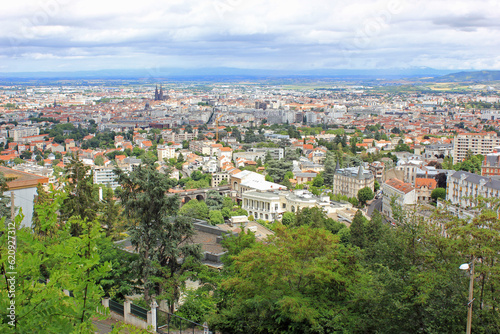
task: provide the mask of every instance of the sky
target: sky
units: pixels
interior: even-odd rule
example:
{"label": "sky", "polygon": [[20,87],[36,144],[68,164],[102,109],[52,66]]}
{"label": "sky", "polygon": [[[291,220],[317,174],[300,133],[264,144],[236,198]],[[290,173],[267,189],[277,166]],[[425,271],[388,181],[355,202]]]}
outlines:
{"label": "sky", "polygon": [[438,69],[463,70],[500,69],[500,1],[464,0],[342,0],[141,0],[137,1],[121,0],[13,0],[3,3],[0,15],[0,72],[71,71],[113,69],[146,69],[150,71],[160,68],[201,68],[224,67],[252,69],[305,70],[316,69],[375,69],[428,67]]}

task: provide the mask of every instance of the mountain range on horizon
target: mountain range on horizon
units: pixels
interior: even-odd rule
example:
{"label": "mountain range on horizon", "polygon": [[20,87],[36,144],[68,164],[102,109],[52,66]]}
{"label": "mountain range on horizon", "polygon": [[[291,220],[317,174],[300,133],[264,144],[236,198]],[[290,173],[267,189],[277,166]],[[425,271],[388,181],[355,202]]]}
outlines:
{"label": "mountain range on horizon", "polygon": [[190,69],[182,68],[121,69],[113,69],[89,71],[20,72],[0,72],[0,80],[4,81],[21,80],[62,80],[66,79],[75,80],[80,79],[84,80],[113,79],[119,80],[136,79],[148,81],[155,81],[159,79],[202,80],[215,81],[222,78],[238,80],[253,79],[294,78],[307,78],[351,80],[396,80],[401,79],[435,81],[493,81],[500,80],[500,71],[482,71],[464,70],[460,71],[454,70],[435,69],[426,67],[418,68],[367,69],[329,69],[295,70],[251,69],[221,67],[219,68],[194,68]]}

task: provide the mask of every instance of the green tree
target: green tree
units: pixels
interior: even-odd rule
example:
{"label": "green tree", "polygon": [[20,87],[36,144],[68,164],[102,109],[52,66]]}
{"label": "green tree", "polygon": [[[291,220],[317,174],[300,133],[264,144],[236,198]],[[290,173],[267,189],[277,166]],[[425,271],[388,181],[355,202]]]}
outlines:
{"label": "green tree", "polygon": [[225,266],[224,271],[231,271],[231,266],[233,262],[234,257],[240,254],[244,250],[255,246],[256,242],[256,238],[254,233],[248,229],[242,229],[241,233],[237,235],[231,233],[227,233],[223,235],[222,245],[227,252],[223,255],[222,260]]}
{"label": "green tree", "polygon": [[372,189],[368,187],[364,187],[358,191],[357,197],[361,205],[365,205],[367,201],[371,200],[374,198],[374,194]]}
{"label": "green tree", "polygon": [[351,243],[357,247],[364,248],[366,241],[366,226],[367,221],[360,210],[357,211],[353,219],[350,227],[351,235]]}
{"label": "green tree", "polygon": [[196,170],[192,172],[190,176],[192,180],[197,181],[198,181],[203,178],[203,173],[201,171],[197,170]]}
{"label": "green tree", "polygon": [[294,213],[292,212],[286,211],[288,212],[284,212],[282,216],[282,224],[286,226],[294,226],[296,223],[296,217]]}
{"label": "green tree", "polygon": [[292,189],[293,187],[292,183],[291,183],[289,178],[285,176],[285,177],[282,183],[280,183],[288,189]]}
{"label": "green tree", "polygon": [[116,300],[124,300],[126,295],[127,297],[136,292],[137,280],[138,278],[135,270],[131,270],[135,264],[139,259],[137,254],[126,251],[119,245],[115,244],[110,238],[102,238],[97,241],[97,246],[101,264],[107,263],[111,264],[112,270],[107,272],[105,276],[98,280],[98,284],[102,286],[105,296],[110,297]]}
{"label": "green tree", "polygon": [[212,225],[223,224],[224,222],[224,218],[220,210],[211,210],[209,213],[209,220]]}
{"label": "green tree", "polygon": [[103,201],[102,201],[100,210],[100,214],[98,219],[102,227],[105,231],[107,237],[110,237],[114,240],[118,239],[118,233],[117,228],[119,223],[122,218],[121,216],[122,210],[121,206],[114,199],[114,194],[111,188],[107,191],[104,191]]}
{"label": "green tree", "polygon": [[21,164],[25,162],[24,160],[18,157],[15,157],[13,161],[15,165]]}
{"label": "green tree", "polygon": [[435,202],[439,199],[445,199],[446,197],[446,189],[442,188],[435,188],[431,193],[431,197]]}
{"label": "green tree", "polygon": [[401,142],[397,144],[394,150],[396,152],[413,152],[410,147],[406,144]]}
{"label": "green tree", "polygon": [[[17,247],[15,263],[9,263],[8,255],[8,237],[14,230],[5,226],[4,219],[0,219],[0,265],[5,279],[0,280],[0,332],[5,333],[26,333],[31,332],[64,333],[95,333],[92,318],[98,316],[97,309],[101,303],[102,289],[97,283],[111,268],[109,263],[99,263],[99,256],[96,243],[102,238],[98,224],[81,220],[79,217],[72,217],[69,222],[60,229],[56,228],[57,222],[57,214],[52,207],[45,207],[45,212],[39,211],[38,216],[47,230],[58,231],[54,234],[35,234],[27,228],[19,228],[22,216],[18,215],[15,222]],[[76,224],[82,228],[82,234],[75,237],[70,234],[71,224]],[[15,305],[15,319],[8,316],[10,305]],[[64,290],[72,291],[72,297],[65,295]],[[15,297],[8,292],[15,290]],[[15,270],[15,274],[7,273]]]}
{"label": "green tree", "polygon": [[[72,158],[70,163],[67,167],[66,173],[67,181],[65,191],[68,195],[65,199],[61,211],[61,218],[63,221],[67,221],[74,216],[79,217],[83,220],[92,221],[97,217],[98,209],[98,202],[96,196],[94,196],[93,177],[89,166],[85,166],[76,156]],[[82,232],[81,228],[76,224],[72,224],[72,235],[75,236]]]}
{"label": "green tree", "polygon": [[461,170],[473,173],[480,174],[481,174],[481,166],[484,159],[484,156],[479,154],[480,155],[474,155],[469,151],[467,154],[465,160],[460,163],[458,163],[452,167],[456,170]]}
{"label": "green tree", "polygon": [[487,200],[481,200],[478,205],[482,208],[479,214],[472,219],[459,219],[454,216],[446,226],[449,237],[453,241],[461,261],[462,262],[475,262],[475,273],[474,296],[476,299],[473,304],[474,312],[472,327],[474,331],[482,333],[497,332],[500,328],[500,316],[498,312],[500,296],[500,223],[496,209],[499,207],[499,199],[491,199]]}
{"label": "green tree", "polygon": [[312,186],[320,188],[319,187],[323,186],[324,182],[324,180],[322,176],[320,175],[322,174],[319,174],[315,177],[314,178],[312,182]]}
{"label": "green tree", "polygon": [[368,248],[375,249],[379,242],[382,238],[387,229],[387,225],[383,225],[383,218],[378,210],[374,210],[372,214],[371,219],[364,223],[365,239],[365,246]]}
{"label": "green tree", "polygon": [[272,157],[270,151],[267,151],[265,156],[264,163],[267,164],[274,159]]}
{"label": "green tree", "polygon": [[10,222],[11,213],[10,204],[11,201],[10,196],[5,195],[9,189],[7,184],[8,180],[1,171],[0,173],[0,217],[5,217],[6,221]]}
{"label": "green tree", "polygon": [[180,296],[180,292],[186,278],[185,274],[190,272],[192,263],[198,261],[200,257],[200,247],[188,242],[194,234],[194,229],[191,219],[175,215],[179,206],[179,200],[177,196],[165,196],[172,183],[169,174],[160,174],[152,164],[147,165],[138,167],[128,174],[118,169],[115,170],[122,189],[119,195],[126,214],[134,223],[130,231],[130,240],[139,255],[135,268],[142,281],[145,300],[149,302],[152,293],[157,295],[159,299],[168,299],[173,310],[173,306]]}
{"label": "green tree", "polygon": [[336,166],[335,163],[335,156],[333,152],[329,151],[327,151],[326,158],[324,164],[324,169],[323,173],[324,183],[327,187],[331,187],[333,184],[333,179],[335,171]]}
{"label": "green tree", "polygon": [[292,162],[289,162],[282,159],[283,160],[274,160],[270,161],[267,165],[266,171],[268,175],[269,175],[273,178],[274,182],[281,183],[284,179],[286,173],[292,169]]}
{"label": "green tree", "polygon": [[[34,205],[35,209],[33,213],[33,229],[36,234],[40,235],[44,235],[47,233],[51,234],[56,231],[47,230],[44,226],[46,222],[40,220],[38,213],[37,207],[49,207],[54,204],[55,194],[59,194],[53,190],[49,193],[50,192],[45,191],[43,184],[39,183],[37,186],[37,197],[35,198]],[[62,200],[62,197],[59,197],[59,200]]]}
{"label": "green tree", "polygon": [[309,226],[315,228],[323,228],[333,233],[337,233],[346,226],[328,217],[326,213],[322,208],[318,207],[306,207],[299,210],[295,215],[296,215],[293,226]]}
{"label": "green tree", "polygon": [[209,209],[207,205],[204,201],[199,201],[195,199],[191,200],[182,206],[179,211],[179,215],[190,217],[198,219],[207,220],[209,217]]}
{"label": "green tree", "polygon": [[201,179],[197,181],[193,180],[188,180],[184,185],[185,189],[199,189],[208,188],[210,187],[210,183],[204,178]]}
{"label": "green tree", "polygon": [[248,212],[245,210],[241,208],[239,208],[231,212],[231,216],[248,216]]}
{"label": "green tree", "polygon": [[103,166],[104,164],[104,159],[103,155],[97,155],[94,160],[95,165],[99,166]]}
{"label": "green tree", "polygon": [[224,198],[218,191],[214,190],[211,190],[207,192],[205,202],[210,210],[220,210],[223,208]]}
{"label": "green tree", "polygon": [[380,184],[376,179],[374,182],[374,192],[377,192],[380,188]]}
{"label": "green tree", "polygon": [[235,203],[230,197],[226,196],[224,197],[223,198],[223,207],[225,208],[232,209],[234,207]]}
{"label": "green tree", "polygon": [[183,302],[180,306],[175,314],[191,321],[196,322],[200,324],[204,323],[210,315],[214,314],[216,309],[217,303],[217,299],[210,292],[202,288],[194,290],[189,290],[185,292],[183,298]]}
{"label": "green tree", "polygon": [[231,216],[231,209],[230,209],[226,207],[224,207],[221,211],[221,213],[224,219],[229,219]]}
{"label": "green tree", "polygon": [[278,228],[275,235],[270,237],[266,243],[257,243],[234,256],[232,266],[234,274],[222,281],[221,290],[224,296],[219,313],[211,319],[211,327],[224,333],[312,333],[345,331],[350,317],[345,306],[351,295],[351,287],[358,279],[357,259],[352,252],[339,243],[339,239],[326,230],[306,227],[293,229]]}

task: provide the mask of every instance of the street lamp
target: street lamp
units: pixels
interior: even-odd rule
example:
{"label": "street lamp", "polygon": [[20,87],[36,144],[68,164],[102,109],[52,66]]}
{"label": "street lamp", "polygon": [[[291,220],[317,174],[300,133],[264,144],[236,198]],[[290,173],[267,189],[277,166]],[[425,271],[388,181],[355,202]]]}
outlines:
{"label": "street lamp", "polygon": [[469,263],[467,263],[460,265],[459,269],[464,270],[469,270],[470,276],[469,293],[468,302],[467,307],[468,305],[467,325],[466,330],[466,334],[471,334],[472,311],[472,307],[474,299],[473,297],[473,293],[474,271],[474,264],[475,258],[473,258],[473,260]]}

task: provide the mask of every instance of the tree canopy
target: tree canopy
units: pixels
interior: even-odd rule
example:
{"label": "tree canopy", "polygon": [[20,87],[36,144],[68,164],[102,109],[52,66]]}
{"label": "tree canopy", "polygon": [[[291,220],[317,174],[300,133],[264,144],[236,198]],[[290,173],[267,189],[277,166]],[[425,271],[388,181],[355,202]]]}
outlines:
{"label": "tree canopy", "polygon": [[359,278],[357,260],[352,252],[339,243],[339,239],[326,230],[303,227],[295,229],[279,228],[275,236],[271,237],[266,244],[257,243],[233,257],[234,276],[221,284],[225,295],[223,311],[212,319],[215,326],[224,333],[248,333],[253,332],[282,333],[314,333],[321,329],[328,332],[342,331],[349,320],[345,310],[345,305],[351,294],[351,288]]}

